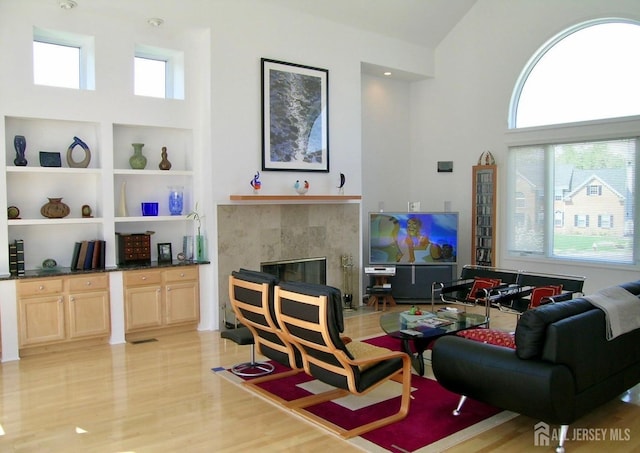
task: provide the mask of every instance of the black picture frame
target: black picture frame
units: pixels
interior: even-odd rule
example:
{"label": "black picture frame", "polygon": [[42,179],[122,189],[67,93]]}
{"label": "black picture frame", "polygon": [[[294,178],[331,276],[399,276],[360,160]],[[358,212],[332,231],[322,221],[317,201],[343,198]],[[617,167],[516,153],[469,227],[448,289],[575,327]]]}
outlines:
{"label": "black picture frame", "polygon": [[263,58],[261,62],[262,90],[262,170],[329,172],[329,105],[328,91],[329,71],[325,69]]}
{"label": "black picture frame", "polygon": [[172,263],[172,247],[171,243],[157,243],[158,255],[158,260],[157,258],[158,263]]}

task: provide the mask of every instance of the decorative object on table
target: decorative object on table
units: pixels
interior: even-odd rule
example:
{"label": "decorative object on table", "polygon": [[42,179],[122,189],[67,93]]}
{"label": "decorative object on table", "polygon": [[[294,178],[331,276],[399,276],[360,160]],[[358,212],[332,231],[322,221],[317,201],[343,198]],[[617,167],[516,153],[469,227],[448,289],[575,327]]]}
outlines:
{"label": "decorative object on table", "polygon": [[20,210],[15,206],[9,206],[8,209],[8,219],[19,219],[20,214]]}
{"label": "decorative object on table", "polygon": [[39,151],[39,161],[41,167],[61,167],[61,157],[59,152],[53,152]]}
{"label": "decorative object on table", "polygon": [[157,243],[158,255],[157,259],[158,263],[172,263],[172,247],[171,243]]}
{"label": "decorative object on table", "polygon": [[183,252],[179,252],[177,255],[177,260],[180,262],[184,262],[186,260],[185,253]]}
{"label": "decorative object on table", "polygon": [[183,186],[169,186],[169,210],[171,215],[182,215],[183,209]]}
{"label": "decorative object on table", "polygon": [[477,165],[495,165],[495,160],[491,152],[489,151],[484,151],[480,156],[478,160]]}
{"label": "decorative object on table", "polygon": [[[89,148],[86,143],[79,138],[74,136],[74,140],[69,146],[67,150],[66,158],[69,168],[87,168],[90,162],[91,158],[91,152]],[[85,154],[83,160],[79,161],[75,161],[73,158],[73,151],[76,146],[80,146],[83,150]]]}
{"label": "decorative object on table", "polygon": [[306,194],[310,186],[307,180],[306,180],[302,183],[298,180],[297,179],[295,185],[294,183],[294,188],[299,195],[303,195]]}
{"label": "decorative object on table", "polygon": [[16,151],[16,157],[14,160],[14,165],[19,166],[27,166],[28,161],[25,156],[26,152],[26,138],[21,135],[15,135],[14,138],[14,147]]}
{"label": "decorative object on table", "polygon": [[251,187],[252,186],[254,195],[255,194],[257,194],[261,188],[261,182],[259,179],[260,174],[258,170],[250,182]]}
{"label": "decorative object on table", "polygon": [[121,217],[127,217],[128,215],[127,205],[126,200],[126,181],[121,183],[121,187],[119,204],[118,211],[118,215]]}
{"label": "decorative object on table", "polygon": [[206,238],[201,232],[201,224],[202,218],[198,211],[198,203],[196,203],[194,210],[190,212],[187,216],[187,218],[192,219],[197,223],[197,235],[195,239],[195,257],[197,261],[207,261],[207,255]]}
{"label": "decorative object on table", "polygon": [[147,162],[147,158],[143,155],[142,150],[145,144],[141,143],[132,143],[132,147],[134,148],[134,154],[129,158],[129,163],[132,169],[145,169]]}
{"label": "decorative object on table", "polygon": [[346,176],[342,173],[340,173],[340,180],[339,185],[337,188],[339,189],[339,193],[340,195],[344,194],[344,186],[346,182]]}
{"label": "decorative object on table", "polygon": [[193,236],[187,235],[183,237],[183,250],[184,260],[188,261],[192,261],[194,258],[194,245]]}
{"label": "decorative object on table", "polygon": [[85,204],[86,205],[83,205],[81,209],[81,213],[83,218],[92,218],[92,210],[90,206]]}
{"label": "decorative object on table", "polygon": [[51,197],[47,203],[42,206],[40,211],[43,216],[49,218],[63,218],[70,214],[70,210],[69,206],[62,202],[62,198],[55,198]]}
{"label": "decorative object on table", "polygon": [[129,234],[125,233],[116,233],[118,236],[118,265],[122,266],[133,265],[149,265],[151,262],[151,241],[150,237],[154,232],[148,231],[144,233],[133,233]]}
{"label": "decorative object on table", "polygon": [[54,259],[50,258],[46,258],[42,263],[42,268],[45,270],[50,270],[54,269],[57,265],[57,263]]}
{"label": "decorative object on table", "polygon": [[166,147],[162,147],[161,154],[161,161],[159,164],[159,169],[162,170],[167,170],[171,169],[172,163],[168,160],[167,155],[167,149]]}
{"label": "decorative object on table", "polygon": [[142,216],[157,216],[158,214],[158,209],[159,203],[157,202],[142,202],[141,204],[141,208]]}
{"label": "decorative object on table", "polygon": [[328,111],[328,70],[262,58],[261,62],[262,66],[262,170],[309,171],[329,172]]}

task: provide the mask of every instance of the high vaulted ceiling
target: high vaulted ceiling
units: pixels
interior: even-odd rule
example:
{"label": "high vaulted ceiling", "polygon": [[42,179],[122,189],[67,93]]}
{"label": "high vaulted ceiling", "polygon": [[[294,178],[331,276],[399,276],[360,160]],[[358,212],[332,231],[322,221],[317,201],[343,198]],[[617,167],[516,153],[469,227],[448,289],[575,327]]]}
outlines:
{"label": "high vaulted ceiling", "polygon": [[430,48],[435,48],[449,32],[464,16],[473,6],[477,0],[266,0],[272,3],[357,28],[391,37]]}

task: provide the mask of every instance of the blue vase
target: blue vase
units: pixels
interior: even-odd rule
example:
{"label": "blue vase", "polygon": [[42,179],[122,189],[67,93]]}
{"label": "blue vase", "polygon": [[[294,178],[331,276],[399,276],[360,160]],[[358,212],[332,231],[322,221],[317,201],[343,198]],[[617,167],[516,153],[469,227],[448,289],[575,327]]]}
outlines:
{"label": "blue vase", "polygon": [[170,187],[169,200],[169,210],[171,215],[182,215],[183,209],[183,192],[182,187]]}
{"label": "blue vase", "polygon": [[20,135],[16,135],[14,138],[14,145],[16,152],[16,157],[14,160],[14,165],[19,166],[27,166],[28,161],[25,157],[26,149],[26,140],[24,136]]}

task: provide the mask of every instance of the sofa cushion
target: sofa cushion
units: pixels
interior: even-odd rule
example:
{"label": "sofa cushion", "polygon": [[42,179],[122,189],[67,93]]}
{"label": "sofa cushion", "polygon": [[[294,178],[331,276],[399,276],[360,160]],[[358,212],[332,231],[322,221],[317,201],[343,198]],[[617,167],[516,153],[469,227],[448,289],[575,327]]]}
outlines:
{"label": "sofa cushion", "polygon": [[517,356],[523,359],[539,358],[542,354],[546,336],[546,332],[548,325],[556,321],[590,310],[595,309],[587,300],[581,298],[559,303],[542,305],[534,310],[528,310],[524,312],[520,318],[516,327],[515,338]]}
{"label": "sofa cushion", "polygon": [[494,345],[496,345],[515,349],[515,341],[513,333],[501,331],[493,329],[481,328],[475,328],[473,329],[469,329],[458,332],[456,335],[472,340]]}

